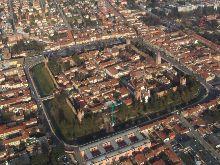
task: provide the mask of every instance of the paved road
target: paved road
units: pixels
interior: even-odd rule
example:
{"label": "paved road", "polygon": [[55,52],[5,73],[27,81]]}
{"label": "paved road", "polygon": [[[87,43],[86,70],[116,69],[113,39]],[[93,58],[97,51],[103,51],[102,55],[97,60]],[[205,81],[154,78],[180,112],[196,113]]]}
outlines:
{"label": "paved road", "polygon": [[196,131],[195,130],[191,124],[181,115],[183,114],[179,114],[179,117],[181,121],[186,127],[190,129],[190,131],[194,137],[195,138],[199,141],[206,150],[210,152],[212,156],[218,160],[220,163],[220,155],[210,144],[206,142],[202,136]]}

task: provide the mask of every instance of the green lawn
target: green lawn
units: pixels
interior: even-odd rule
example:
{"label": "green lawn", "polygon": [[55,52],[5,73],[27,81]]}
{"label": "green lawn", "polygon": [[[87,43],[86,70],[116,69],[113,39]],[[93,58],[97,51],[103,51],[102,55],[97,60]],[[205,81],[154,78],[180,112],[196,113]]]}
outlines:
{"label": "green lawn", "polygon": [[53,125],[56,130],[56,132],[66,140],[69,140],[73,138],[73,135],[74,123],[76,119],[74,114],[73,112],[66,102],[65,98],[62,98],[58,96],[51,100],[46,101],[45,104],[47,111],[53,123]]}
{"label": "green lawn", "polygon": [[55,88],[55,86],[52,79],[49,74],[48,70],[46,68],[42,62],[41,64],[39,64],[35,66],[31,69],[32,75],[36,86],[37,86],[39,94],[42,96],[44,96],[51,95],[53,92]]}
{"label": "green lawn", "polygon": [[87,115],[84,119],[82,123],[80,124],[76,116],[68,105],[66,101],[64,96],[60,95],[54,98],[54,99],[44,102],[45,105],[48,113],[53,123],[53,125],[56,130],[56,131],[64,140],[69,141],[76,138],[93,133],[99,130],[99,126],[103,123],[103,119],[99,116],[93,115]]}

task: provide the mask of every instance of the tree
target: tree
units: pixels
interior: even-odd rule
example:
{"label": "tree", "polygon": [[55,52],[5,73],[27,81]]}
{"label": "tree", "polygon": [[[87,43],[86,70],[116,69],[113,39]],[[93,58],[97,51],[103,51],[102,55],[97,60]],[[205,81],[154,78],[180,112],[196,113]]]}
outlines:
{"label": "tree", "polygon": [[36,113],[31,111],[28,111],[24,113],[24,119],[27,120],[32,119],[30,118],[36,117]]}
{"label": "tree", "polygon": [[11,49],[11,53],[14,54],[18,54],[24,51],[35,51],[36,53],[40,53],[44,50],[46,45],[44,43],[38,42],[34,40],[29,41],[25,40],[21,40],[16,43],[18,44],[14,44]]}
{"label": "tree", "polygon": [[81,59],[80,59],[78,55],[73,55],[72,58],[76,64],[77,66],[81,66],[82,65],[84,61]]}
{"label": "tree", "polygon": [[53,36],[48,37],[51,39],[49,40],[56,41],[59,39],[59,35],[57,31],[55,31],[53,35]]}
{"label": "tree", "polygon": [[115,91],[113,94],[114,99],[117,101],[118,101],[121,95],[119,92]]}
{"label": "tree", "polygon": [[43,154],[48,155],[49,153],[49,146],[47,142],[43,142],[41,146]]}
{"label": "tree", "polygon": [[149,4],[149,7],[154,8],[155,7],[157,2],[155,1],[157,0],[151,0]]}
{"label": "tree", "polygon": [[25,150],[26,146],[26,143],[23,141],[21,141],[19,147],[19,149],[20,151]]}
{"label": "tree", "polygon": [[37,154],[39,155],[32,156],[31,160],[31,164],[34,165],[47,165],[48,164],[48,160],[49,160],[48,156],[44,154]]}
{"label": "tree", "polygon": [[62,67],[64,71],[66,71],[70,69],[71,68],[70,63],[68,60],[67,62],[63,63]]}
{"label": "tree", "polygon": [[49,67],[51,71],[54,76],[59,75],[62,71],[61,67],[59,63],[56,61],[59,61],[59,58],[49,58],[48,64],[48,68]]}
{"label": "tree", "polygon": [[116,0],[115,3],[118,7],[120,4],[119,0]]}
{"label": "tree", "polygon": [[9,123],[11,120],[11,118],[13,114],[10,112],[3,112],[2,115],[2,121],[5,123]]}
{"label": "tree", "polygon": [[31,29],[29,26],[25,28],[24,29],[25,34],[26,33],[30,33]]}
{"label": "tree", "polygon": [[127,106],[123,103],[119,106],[119,111],[117,113],[118,117],[123,120],[127,120],[125,119],[127,118],[129,114],[129,110]]}
{"label": "tree", "polygon": [[54,165],[58,164],[58,158],[64,155],[65,154],[64,149],[64,147],[62,146],[57,146],[53,148],[52,149],[50,156],[50,160],[53,165]]}

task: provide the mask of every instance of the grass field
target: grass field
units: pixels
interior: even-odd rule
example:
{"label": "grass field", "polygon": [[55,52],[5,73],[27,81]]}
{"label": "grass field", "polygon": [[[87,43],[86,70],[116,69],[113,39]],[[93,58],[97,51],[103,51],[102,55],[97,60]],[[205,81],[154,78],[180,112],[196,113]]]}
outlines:
{"label": "grass field", "polygon": [[58,97],[53,98],[55,99],[49,100],[44,102],[44,103],[46,107],[48,115],[49,113],[50,118],[53,123],[54,128],[55,128],[57,133],[62,136],[65,140],[69,140],[73,138],[73,133],[75,116],[71,109],[66,102],[66,100],[62,98]]}
{"label": "grass field", "polygon": [[51,120],[56,131],[65,141],[70,141],[76,138],[93,133],[99,130],[99,126],[103,122],[101,118],[93,115],[91,116],[86,116],[81,124],[79,122],[76,116],[73,112],[71,108],[67,103],[65,99],[66,98],[61,95],[59,95],[54,98],[54,99],[46,101],[44,103]]}
{"label": "grass field", "polygon": [[36,86],[37,86],[39,94],[42,96],[47,96],[52,94],[55,88],[55,86],[52,79],[49,74],[49,73],[43,63],[42,63],[40,64],[39,64],[35,66],[31,69],[32,75]]}

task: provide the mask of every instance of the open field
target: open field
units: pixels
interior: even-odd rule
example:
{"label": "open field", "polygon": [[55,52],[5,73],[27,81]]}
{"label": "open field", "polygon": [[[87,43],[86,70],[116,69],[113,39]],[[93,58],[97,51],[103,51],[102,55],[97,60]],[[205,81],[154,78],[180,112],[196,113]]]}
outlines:
{"label": "open field", "polygon": [[82,123],[80,124],[76,116],[73,112],[71,108],[67,103],[65,98],[61,95],[59,95],[54,98],[54,99],[46,101],[44,103],[46,107],[48,113],[52,121],[56,131],[65,141],[70,141],[76,138],[95,132],[99,131],[99,126],[103,123],[102,118],[99,117],[95,115],[86,115]]}
{"label": "open field", "polygon": [[43,63],[39,64],[35,66],[31,69],[32,75],[36,86],[37,86],[39,94],[42,96],[44,96],[51,95],[53,92],[55,88],[55,86],[52,79],[49,74],[49,73]]}
{"label": "open field", "polygon": [[54,126],[57,133],[66,139],[70,139],[73,137],[73,133],[75,118],[75,116],[71,109],[66,102],[66,100],[61,98],[62,97],[55,97],[55,98],[51,100],[45,101],[45,105],[48,113],[53,123],[53,127]]}

